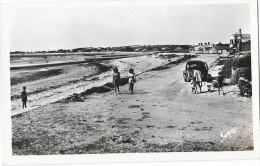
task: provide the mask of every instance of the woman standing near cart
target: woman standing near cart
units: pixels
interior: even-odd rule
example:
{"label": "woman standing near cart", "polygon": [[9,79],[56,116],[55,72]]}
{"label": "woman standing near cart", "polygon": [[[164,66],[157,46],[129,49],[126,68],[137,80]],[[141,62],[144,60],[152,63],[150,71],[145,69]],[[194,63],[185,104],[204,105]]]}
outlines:
{"label": "woman standing near cart", "polygon": [[195,83],[195,85],[198,85],[201,93],[202,80],[201,77],[201,72],[200,71],[195,69],[193,72],[194,79]]}

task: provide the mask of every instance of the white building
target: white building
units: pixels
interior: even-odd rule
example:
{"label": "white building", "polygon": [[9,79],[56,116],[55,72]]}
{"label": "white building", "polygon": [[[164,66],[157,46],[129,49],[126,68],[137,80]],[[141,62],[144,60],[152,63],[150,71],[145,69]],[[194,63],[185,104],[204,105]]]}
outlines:
{"label": "white building", "polygon": [[248,41],[251,40],[250,35],[251,34],[242,34],[241,33],[242,37],[238,34],[232,34],[229,36],[230,44],[230,48],[232,48],[237,45],[235,44],[238,43],[238,39],[239,41],[241,38],[243,43]]}
{"label": "white building", "polygon": [[250,35],[251,34],[242,34],[241,28],[240,30],[239,28],[239,32],[234,34],[231,34],[229,37],[230,42],[229,45],[230,48],[238,51],[242,51],[243,49],[243,43],[245,43],[251,40]]}

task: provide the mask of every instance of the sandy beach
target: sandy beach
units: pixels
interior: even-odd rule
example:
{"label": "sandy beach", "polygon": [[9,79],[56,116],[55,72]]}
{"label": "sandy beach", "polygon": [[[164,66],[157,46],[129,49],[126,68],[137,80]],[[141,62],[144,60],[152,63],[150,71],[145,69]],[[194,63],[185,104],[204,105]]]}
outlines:
{"label": "sandy beach", "polygon": [[[127,75],[127,70],[131,67],[135,68],[136,73],[142,72],[163,64],[168,63],[168,61],[164,59],[154,58],[150,56],[143,56],[141,57],[137,57],[118,59],[106,61],[99,63],[83,63],[78,64],[57,66],[53,67],[49,67],[34,69],[29,69],[13,70],[11,73],[11,88],[12,110],[12,114],[20,113],[22,111],[28,111],[45,105],[54,102],[58,101],[71,95],[74,93],[80,93],[90,88],[103,85],[106,83],[111,82],[112,70],[113,67],[116,66],[120,69],[122,76]],[[28,107],[26,110],[22,110],[20,98],[21,89],[25,85],[27,88],[28,96],[29,98]]]}
{"label": "sandy beach", "polygon": [[[121,153],[154,152],[213,151],[244,151],[253,149],[252,112],[252,99],[238,96],[238,88],[234,86],[225,86],[226,96],[221,95],[214,89],[209,93],[204,85],[200,94],[192,94],[189,82],[184,82],[182,74],[187,60],[177,64],[169,63],[168,59],[162,59],[149,56],[135,57],[107,61],[100,64],[82,65],[76,65],[72,67],[62,66],[62,73],[40,80],[35,80],[18,84],[12,86],[12,115],[12,139],[13,155],[46,154],[78,154],[101,153]],[[111,68],[106,66],[117,66],[123,77],[127,74],[127,70],[132,66],[138,74],[133,96],[129,94],[127,85],[121,86],[119,95],[115,95],[113,90],[106,92],[84,95],[82,101],[75,101],[63,99],[75,93],[80,94],[90,87],[99,86],[111,81]],[[21,107],[17,96],[25,84],[28,88],[29,98],[27,112],[20,114]],[[215,54],[204,54],[192,59],[202,60],[211,65],[219,55]],[[221,133],[232,129],[236,128],[236,132],[232,138],[223,140]],[[212,65],[210,70],[216,73],[216,66]],[[12,78],[17,78],[19,74],[12,72]],[[47,68],[47,70],[57,70],[61,67]],[[175,62],[178,58],[174,57],[171,61]],[[33,93],[38,89],[39,93]]]}

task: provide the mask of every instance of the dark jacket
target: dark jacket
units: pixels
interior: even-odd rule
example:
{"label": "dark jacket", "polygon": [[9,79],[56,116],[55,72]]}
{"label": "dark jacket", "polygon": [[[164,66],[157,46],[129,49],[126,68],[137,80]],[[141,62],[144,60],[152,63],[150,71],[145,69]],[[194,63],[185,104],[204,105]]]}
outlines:
{"label": "dark jacket", "polygon": [[26,91],[22,91],[21,96],[23,102],[26,102],[27,100],[27,92]]}

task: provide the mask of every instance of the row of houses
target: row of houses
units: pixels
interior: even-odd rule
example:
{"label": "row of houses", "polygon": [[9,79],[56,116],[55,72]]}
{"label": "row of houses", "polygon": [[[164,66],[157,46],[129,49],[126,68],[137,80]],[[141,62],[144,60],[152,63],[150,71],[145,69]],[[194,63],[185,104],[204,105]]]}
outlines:
{"label": "row of houses", "polygon": [[207,43],[200,43],[197,45],[192,46],[190,50],[190,52],[195,53],[208,53],[215,54],[213,53],[219,54],[226,53],[229,49],[229,44],[224,44],[220,43],[218,44],[214,44],[209,42]]}
{"label": "row of houses", "polygon": [[[188,51],[183,48],[181,47],[176,47],[176,48],[172,50],[170,48],[164,47],[160,47],[162,48],[153,48],[152,51],[164,51],[179,52],[186,52]],[[141,52],[139,51],[145,52],[149,50],[147,49],[138,48],[133,51],[137,52]]]}
{"label": "row of houses", "polygon": [[205,43],[198,43],[198,45],[194,45],[190,48],[190,52],[195,53],[215,53],[220,54],[225,53],[228,51],[233,51],[237,52],[242,51],[250,51],[251,49],[251,41],[250,34],[242,34],[242,32],[240,28],[239,31],[240,32],[229,35],[229,39],[230,43],[228,44],[221,44],[223,43],[214,44],[209,42]]}

